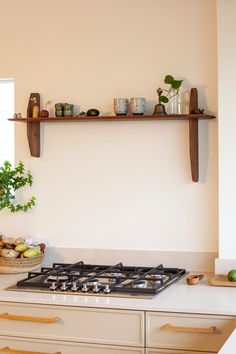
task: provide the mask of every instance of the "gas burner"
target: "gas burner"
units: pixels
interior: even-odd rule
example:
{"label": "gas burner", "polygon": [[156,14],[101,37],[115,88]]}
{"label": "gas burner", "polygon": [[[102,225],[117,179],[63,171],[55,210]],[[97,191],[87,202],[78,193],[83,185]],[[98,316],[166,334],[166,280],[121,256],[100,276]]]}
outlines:
{"label": "gas burner", "polygon": [[154,283],[156,284],[166,282],[169,278],[169,276],[164,274],[151,274],[149,275],[148,275],[144,278],[147,279],[150,283]]}
{"label": "gas burner", "polygon": [[122,273],[116,272],[108,272],[110,273],[105,273],[105,276],[117,278],[124,277],[126,276]]}
{"label": "gas burner", "polygon": [[158,274],[148,274],[146,277],[146,279],[151,280],[158,280],[163,279],[164,275]]}
{"label": "gas burner", "polygon": [[132,284],[132,288],[146,288],[147,286],[147,281],[141,280],[137,281],[136,281]]}
{"label": "gas burner", "polygon": [[60,281],[67,281],[68,279],[68,275],[49,275],[47,279],[49,282]]}

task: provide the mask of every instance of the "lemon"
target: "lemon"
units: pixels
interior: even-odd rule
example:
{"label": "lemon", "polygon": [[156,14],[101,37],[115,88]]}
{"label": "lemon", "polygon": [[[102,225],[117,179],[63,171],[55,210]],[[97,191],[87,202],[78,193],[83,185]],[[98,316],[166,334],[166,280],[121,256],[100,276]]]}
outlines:
{"label": "lemon", "polygon": [[234,270],[230,270],[228,273],[227,277],[229,281],[236,281],[236,269],[232,269]]}

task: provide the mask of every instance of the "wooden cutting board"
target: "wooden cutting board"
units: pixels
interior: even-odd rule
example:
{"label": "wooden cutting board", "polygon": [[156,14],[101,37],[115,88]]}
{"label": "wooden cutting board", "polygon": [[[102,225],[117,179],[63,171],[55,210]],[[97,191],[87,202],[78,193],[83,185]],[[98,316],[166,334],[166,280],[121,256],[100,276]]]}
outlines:
{"label": "wooden cutting board", "polygon": [[210,279],[209,280],[209,284],[213,286],[223,286],[232,287],[236,287],[236,281],[230,281],[227,279],[227,275],[221,274],[217,275],[216,275]]}

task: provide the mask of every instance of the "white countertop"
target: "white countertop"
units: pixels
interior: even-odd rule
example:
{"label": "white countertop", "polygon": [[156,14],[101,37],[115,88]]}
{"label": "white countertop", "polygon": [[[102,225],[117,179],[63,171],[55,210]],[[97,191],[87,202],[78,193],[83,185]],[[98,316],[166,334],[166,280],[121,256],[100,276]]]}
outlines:
{"label": "white countertop", "polygon": [[226,315],[236,315],[236,301],[235,303],[236,288],[218,287],[208,285],[208,277],[205,275],[198,285],[187,285],[185,277],[152,299],[121,298],[109,296],[60,295],[58,294],[34,293],[28,292],[9,291],[3,290],[7,287],[16,284],[17,280],[25,278],[26,274],[19,274],[17,275],[0,275],[0,301],[55,305],[91,307],[110,308],[138,310],[195,313]]}
{"label": "white countertop", "polygon": [[235,352],[236,342],[236,330],[234,330],[230,336],[221,349],[218,353],[219,354],[231,354]]}

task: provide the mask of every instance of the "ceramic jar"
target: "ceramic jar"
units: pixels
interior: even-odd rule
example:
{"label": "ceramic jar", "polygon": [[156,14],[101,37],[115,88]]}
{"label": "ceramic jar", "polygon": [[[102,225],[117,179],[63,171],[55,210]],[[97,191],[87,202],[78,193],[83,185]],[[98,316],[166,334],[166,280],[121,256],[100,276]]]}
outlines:
{"label": "ceramic jar", "polygon": [[64,117],[64,104],[62,103],[58,103],[56,104],[55,105],[55,116],[58,117]]}
{"label": "ceramic jar", "polygon": [[126,98],[114,98],[114,111],[116,115],[126,115],[128,114],[129,106],[129,100]]}
{"label": "ceramic jar", "polygon": [[64,106],[64,116],[67,117],[72,117],[73,115],[73,109],[74,105],[72,104],[65,103]]}
{"label": "ceramic jar", "polygon": [[143,115],[145,110],[145,98],[141,98],[137,97],[138,98],[131,98],[130,101],[130,109],[132,114],[135,115]]}

